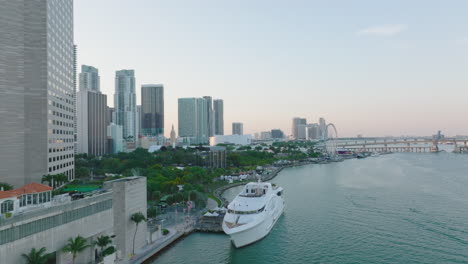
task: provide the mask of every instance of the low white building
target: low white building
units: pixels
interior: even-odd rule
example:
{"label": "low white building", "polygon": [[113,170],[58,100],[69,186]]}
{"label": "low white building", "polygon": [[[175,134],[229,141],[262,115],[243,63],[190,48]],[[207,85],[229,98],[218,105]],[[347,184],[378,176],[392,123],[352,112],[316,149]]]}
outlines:
{"label": "low white building", "polygon": [[210,144],[211,146],[215,146],[218,144],[226,144],[243,145],[247,145],[251,144],[252,140],[252,136],[250,135],[215,135],[214,137],[210,137]]}

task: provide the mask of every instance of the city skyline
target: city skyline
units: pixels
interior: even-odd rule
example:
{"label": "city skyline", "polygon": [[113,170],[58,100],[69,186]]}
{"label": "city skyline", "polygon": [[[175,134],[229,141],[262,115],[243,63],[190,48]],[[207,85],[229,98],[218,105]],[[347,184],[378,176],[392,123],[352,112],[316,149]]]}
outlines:
{"label": "city skyline", "polygon": [[[410,3],[400,1],[384,3],[361,1],[355,4],[343,2],[339,5],[298,1],[284,3],[267,1],[224,3],[206,1],[185,3],[182,8],[178,2],[144,1],[96,1],[82,0],[75,3],[76,42],[78,46],[79,64],[94,65],[100,69],[103,94],[112,95],[113,71],[123,68],[131,68],[136,70],[137,87],[145,83],[163,83],[166,88],[165,128],[177,123],[177,99],[206,94],[226,100],[225,124],[242,120],[250,134],[279,127],[287,134],[291,134],[290,119],[296,115],[315,120],[322,116],[335,123],[343,136],[428,135],[441,128],[447,135],[468,134],[468,125],[461,121],[468,115],[463,98],[468,97],[468,62],[468,34],[464,28],[468,22],[463,10],[468,9],[468,3],[458,0],[448,6],[435,1],[418,1]],[[118,37],[123,32],[130,35],[124,39]],[[119,50],[119,56],[115,56],[115,50]],[[263,9],[268,2],[269,10]]]}

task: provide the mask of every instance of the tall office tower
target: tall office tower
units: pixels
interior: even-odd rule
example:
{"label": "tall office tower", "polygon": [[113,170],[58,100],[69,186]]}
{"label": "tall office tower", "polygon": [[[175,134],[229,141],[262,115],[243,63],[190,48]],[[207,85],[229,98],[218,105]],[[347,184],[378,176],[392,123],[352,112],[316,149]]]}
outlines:
{"label": "tall office tower", "polygon": [[129,141],[137,141],[136,120],[136,106],[135,83],[134,70],[121,70],[116,72],[115,83],[114,106],[114,115],[113,119],[114,123],[123,127],[123,134],[124,140]]}
{"label": "tall office tower", "polygon": [[282,130],[278,129],[273,129],[272,128],[271,133],[272,138],[277,139],[284,138],[284,134]]}
{"label": "tall office tower", "polygon": [[19,187],[32,182],[40,182],[43,175],[65,173],[70,180],[74,179],[74,85],[73,79],[74,53],[73,30],[73,0],[42,1],[14,0],[15,1],[1,1],[0,14],[0,138],[1,145],[0,158],[0,180]]}
{"label": "tall office tower", "polygon": [[208,127],[206,105],[207,103],[205,99],[201,98],[180,98],[178,101],[178,131],[179,137],[188,138],[190,141],[190,143],[199,144],[204,144],[208,142]]}
{"label": "tall office tower", "polygon": [[110,107],[107,107],[107,125],[110,125],[110,123],[113,123],[113,119],[111,118],[113,118],[114,108]]}
{"label": "tall office tower", "polygon": [[162,84],[149,84],[145,85],[142,85],[141,89],[142,107],[141,113],[142,117],[141,122],[141,135],[146,136],[152,136],[152,137],[164,135],[164,88]]}
{"label": "tall office tower", "polygon": [[82,65],[81,69],[81,73],[79,75],[79,86],[80,90],[100,91],[100,78],[99,73],[97,68],[90,66],[86,65]]}
{"label": "tall office tower", "polygon": [[137,105],[136,108],[135,115],[135,119],[136,137],[136,142],[139,141],[139,137],[141,134],[141,129],[142,111],[142,107],[141,105]]}
{"label": "tall office tower", "polygon": [[306,119],[304,118],[295,117],[292,121],[292,133],[293,139],[299,139],[298,134],[298,126],[301,125],[306,125],[307,123]]}
{"label": "tall office tower", "polygon": [[306,139],[309,140],[319,140],[320,138],[320,130],[319,125],[315,123],[316,124],[308,124],[306,128]]}
{"label": "tall office tower", "polygon": [[101,156],[107,154],[107,121],[107,96],[101,93],[100,90],[98,70],[93,67],[83,65],[80,75],[79,90],[77,94],[77,153],[84,153],[97,156]]}
{"label": "tall office tower", "polygon": [[215,99],[213,102],[214,109],[214,113],[215,135],[224,135],[224,119],[223,100],[221,99]]}
{"label": "tall office tower", "polygon": [[77,98],[76,100],[77,86],[77,45],[74,45],[73,58],[73,75],[74,99],[74,114],[75,112],[74,119],[74,154],[77,154],[77,118],[76,114],[77,110],[76,104]]}
{"label": "tall office tower", "polygon": [[321,117],[322,118],[319,118],[320,137],[321,140],[327,140],[328,137],[326,129],[326,123],[325,119]]}
{"label": "tall office tower", "polygon": [[232,124],[232,135],[243,135],[243,123],[235,122],[233,123]]}
{"label": "tall office tower", "polygon": [[208,123],[208,131],[209,137],[211,137],[215,135],[215,123],[213,106],[212,97],[210,96],[204,96],[203,98],[207,101],[207,105]]}

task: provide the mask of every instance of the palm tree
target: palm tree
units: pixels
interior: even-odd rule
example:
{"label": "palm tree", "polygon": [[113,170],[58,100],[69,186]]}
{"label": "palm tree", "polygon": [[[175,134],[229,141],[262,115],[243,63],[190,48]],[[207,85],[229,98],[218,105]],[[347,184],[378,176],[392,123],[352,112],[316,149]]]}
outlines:
{"label": "palm tree", "polygon": [[49,174],[45,175],[43,175],[41,181],[41,183],[47,182],[50,187],[54,188],[54,186],[52,186],[53,180],[53,176]]}
{"label": "palm tree", "polygon": [[64,252],[68,252],[72,254],[73,256],[73,264],[75,263],[76,256],[85,249],[91,246],[88,244],[86,239],[80,236],[76,236],[78,237],[68,239],[68,243],[63,249]]}
{"label": "palm tree", "polygon": [[109,236],[105,236],[103,235],[99,237],[98,236],[97,240],[92,243],[100,248],[100,257],[102,257],[102,255],[104,248],[105,247],[110,244],[112,243],[112,241]]}
{"label": "palm tree", "polygon": [[37,251],[35,248],[32,248],[30,252],[27,254],[22,254],[22,258],[23,256],[26,260],[26,263],[29,264],[45,264],[49,257],[49,254],[45,254],[47,248],[43,247],[41,249]]}
{"label": "palm tree", "polygon": [[146,221],[146,218],[142,212],[139,212],[132,214],[130,220],[136,224],[136,227],[133,240],[133,247],[132,254],[135,255],[135,240],[138,228],[138,226],[142,221]]}

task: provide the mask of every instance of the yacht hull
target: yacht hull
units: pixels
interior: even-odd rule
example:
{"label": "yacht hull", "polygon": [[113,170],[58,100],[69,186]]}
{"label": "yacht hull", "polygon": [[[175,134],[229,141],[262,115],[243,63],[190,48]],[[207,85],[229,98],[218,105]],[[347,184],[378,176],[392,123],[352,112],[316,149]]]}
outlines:
{"label": "yacht hull", "polygon": [[230,235],[233,245],[237,248],[244,247],[254,243],[262,239],[267,236],[282,214],[284,209],[284,201],[282,200],[277,202],[277,206],[271,213],[267,212],[267,217],[264,217],[262,221],[251,227],[247,229],[241,231],[235,232],[229,231],[223,223],[223,228],[226,234]]}

